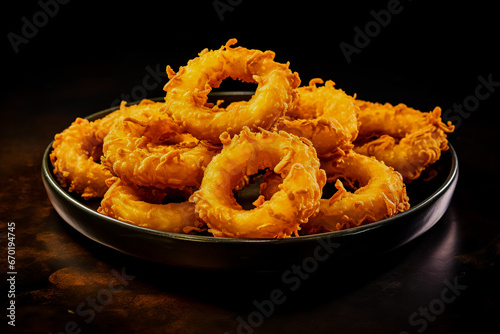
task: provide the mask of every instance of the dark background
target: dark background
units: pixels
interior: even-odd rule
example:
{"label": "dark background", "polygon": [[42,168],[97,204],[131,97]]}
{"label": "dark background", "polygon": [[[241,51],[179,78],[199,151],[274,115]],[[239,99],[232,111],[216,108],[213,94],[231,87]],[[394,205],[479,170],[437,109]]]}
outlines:
{"label": "dark background", "polygon": [[[85,116],[114,105],[122,96],[140,92],[150,69],[183,66],[204,48],[217,49],[234,36],[243,47],[276,51],[276,61],[289,62],[292,70],[298,72],[304,84],[316,77],[334,80],[339,88],[366,100],[406,104],[426,112],[439,105],[445,111],[474,97],[481,78],[500,82],[498,37],[499,29],[498,12],[495,2],[401,0],[398,13],[348,63],[339,46],[343,42],[354,45],[355,27],[362,29],[374,19],[371,12],[385,10],[391,1],[233,1],[232,11],[224,11],[222,21],[214,6],[214,1],[73,1],[58,5],[57,10],[16,53],[7,37],[11,32],[20,35],[27,19],[30,23],[42,8],[38,1],[6,2],[2,9],[2,65],[0,108],[2,127],[0,134],[0,223],[4,233],[8,221],[17,223],[19,276],[17,284],[20,302],[17,333],[32,333],[36,322],[44,332],[59,332],[74,316],[67,311],[89,296],[95,296],[102,286],[90,282],[97,272],[106,284],[111,267],[119,271],[125,264],[136,277],[135,281],[85,329],[93,333],[151,329],[155,332],[233,332],[238,324],[236,317],[253,311],[252,301],[266,296],[280,277],[273,277],[268,283],[259,275],[237,276],[185,271],[146,264],[91,242],[68,227],[51,206],[41,182],[40,168],[43,152],[55,134],[63,130],[78,116]],[[497,210],[498,168],[499,164],[497,126],[500,87],[494,86],[487,97],[463,116],[451,111],[458,128],[448,137],[460,160],[460,177],[452,204],[440,223],[425,235],[399,251],[372,262],[355,263],[347,267],[340,278],[333,267],[318,273],[255,332],[335,332],[344,333],[417,331],[408,322],[408,315],[440,296],[444,281],[458,277],[468,289],[425,329],[426,333],[483,332],[492,325],[498,328],[499,297],[500,231]],[[163,96],[163,82],[149,80],[155,87],[144,91],[149,98]],[[222,89],[246,89],[255,87],[225,80]],[[73,274],[71,284],[57,280],[61,272]],[[149,302],[137,300],[147,295]]]}
{"label": "dark background", "polygon": [[[8,57],[3,63],[7,76],[2,81],[3,93],[21,86],[26,94],[55,89],[49,85],[59,77],[67,77],[76,87],[65,87],[82,93],[75,98],[96,102],[96,109],[142,82],[145,66],[164,68],[168,64],[177,69],[204,48],[217,49],[233,36],[243,47],[275,50],[277,60],[283,62],[290,61],[292,69],[299,73],[304,84],[314,77],[334,80],[338,87],[367,99],[405,103],[426,110],[437,104],[446,109],[473,92],[477,82],[477,76],[492,73],[499,54],[496,41],[498,26],[495,5],[491,2],[445,2],[400,0],[400,13],[392,15],[390,23],[379,32],[360,53],[352,55],[352,61],[348,64],[339,46],[342,41],[354,45],[355,27],[362,29],[375,18],[369,12],[386,9],[390,1],[351,2],[289,1],[235,1],[237,5],[222,13],[223,21],[219,16],[212,1],[145,1],[129,3],[124,2],[74,1],[59,5],[57,11],[26,44],[21,44],[16,55],[6,35],[11,32],[21,35],[24,16],[33,23],[33,17],[42,7],[35,1],[11,2],[3,14],[3,53]],[[101,77],[102,95],[96,87],[92,96],[86,95],[84,84],[95,74]],[[151,96],[161,96],[164,92],[160,89],[149,92]]]}

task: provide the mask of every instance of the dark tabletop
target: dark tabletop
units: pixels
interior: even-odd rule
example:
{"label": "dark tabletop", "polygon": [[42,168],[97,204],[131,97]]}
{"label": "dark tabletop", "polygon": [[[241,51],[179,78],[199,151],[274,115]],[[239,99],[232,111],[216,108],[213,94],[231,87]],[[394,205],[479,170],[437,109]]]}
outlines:
{"label": "dark tabletop", "polygon": [[[498,218],[499,160],[497,119],[500,91],[500,71],[494,65],[499,53],[493,37],[499,33],[491,7],[463,5],[436,6],[431,2],[381,1],[367,5],[335,4],[333,9],[312,3],[282,4],[280,10],[267,8],[266,2],[220,1],[200,5],[175,3],[156,9],[154,2],[129,7],[49,1],[46,8],[36,2],[11,9],[6,23],[3,53],[8,55],[2,80],[0,150],[0,239],[2,315],[1,328],[13,333],[415,333],[483,333],[491,326],[497,330],[500,307],[500,223]],[[278,62],[288,62],[306,84],[313,77],[335,80],[337,87],[366,100],[406,104],[427,111],[439,104],[457,129],[448,137],[458,155],[460,172],[455,194],[445,215],[430,231],[404,246],[386,254],[369,254],[344,263],[325,262],[312,272],[302,275],[293,285],[283,279],[284,272],[210,271],[177,268],[136,259],[89,240],[69,226],[54,210],[43,187],[40,170],[43,152],[52,139],[78,116],[85,116],[117,104],[122,99],[132,100],[162,96],[167,63],[177,69],[204,48],[217,49],[230,37],[236,37],[244,47],[275,50]],[[230,82],[222,89],[248,89]],[[357,33],[365,27],[365,40]],[[14,318],[15,327],[7,323]]]}

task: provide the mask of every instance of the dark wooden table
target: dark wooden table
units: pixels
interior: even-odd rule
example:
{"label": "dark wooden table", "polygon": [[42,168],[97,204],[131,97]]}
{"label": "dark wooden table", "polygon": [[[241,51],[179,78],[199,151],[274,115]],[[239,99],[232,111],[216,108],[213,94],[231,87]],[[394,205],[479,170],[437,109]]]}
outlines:
{"label": "dark wooden table", "polygon": [[[264,20],[279,20],[280,15],[265,13],[247,1],[233,7],[220,21],[209,1],[206,10],[197,10],[197,19],[207,18],[196,32],[176,32],[172,23],[170,44],[152,43],[165,40],[165,36],[143,33],[167,28],[160,11],[133,26],[120,25],[124,13],[128,19],[146,14],[145,10],[132,14],[121,7],[119,13],[102,8],[96,13],[77,2],[59,6],[58,14],[19,50],[11,62],[4,62],[9,76],[2,78],[0,149],[0,255],[2,315],[0,319],[0,332],[19,333],[399,333],[487,333],[492,325],[497,331],[500,306],[500,223],[498,218],[499,160],[497,116],[500,92],[500,73],[492,67],[496,47],[488,37],[494,27],[491,15],[472,27],[462,25],[469,14],[470,7],[439,8],[404,2],[405,11],[393,17],[393,22],[347,64],[338,46],[341,41],[353,42],[354,27],[370,21],[370,10],[379,10],[388,3],[347,10],[335,20],[325,21],[329,13],[303,5],[299,11],[321,15],[319,32],[335,23],[336,35],[307,35],[305,28],[293,35],[283,33],[284,25],[275,25],[273,30],[246,30],[238,28],[241,21],[261,13]],[[326,263],[313,272],[302,277],[292,290],[279,271],[263,273],[239,271],[215,272],[176,268],[140,260],[108,248],[88,239],[69,226],[54,210],[43,187],[40,170],[43,152],[52,139],[78,116],[85,116],[116,104],[122,98],[162,96],[166,64],[183,65],[204,47],[218,48],[228,37],[240,37],[244,46],[276,49],[280,61],[289,61],[305,83],[314,76],[335,80],[340,87],[367,100],[401,102],[423,110],[442,105],[447,118],[455,122],[457,129],[449,138],[459,157],[460,173],[457,187],[449,209],[433,228],[412,242],[387,254],[369,254],[350,263]],[[9,30],[20,33],[23,16],[36,12],[38,4],[12,12]],[[210,38],[198,32],[208,26],[221,36]],[[287,292],[283,295],[272,294],[277,288]],[[427,12],[433,15],[433,19],[420,19]],[[294,40],[300,40],[304,48],[298,47]],[[116,18],[105,25],[107,16]],[[127,48],[127,40],[137,44]],[[180,47],[181,39],[185,41],[185,50]],[[66,26],[72,33],[63,35]],[[421,23],[418,29],[409,28]]]}

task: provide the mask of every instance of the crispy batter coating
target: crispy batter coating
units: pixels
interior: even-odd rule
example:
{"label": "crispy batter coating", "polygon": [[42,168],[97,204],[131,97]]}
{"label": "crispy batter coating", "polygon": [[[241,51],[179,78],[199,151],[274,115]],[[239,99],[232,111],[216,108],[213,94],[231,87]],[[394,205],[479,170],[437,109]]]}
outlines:
{"label": "crispy batter coating", "polygon": [[[323,161],[322,166],[328,175],[328,182],[335,181],[336,193],[329,199],[322,199],[318,213],[311,217],[308,223],[302,226],[303,234],[309,234],[330,231],[335,231],[358,226],[381,220],[392,216],[400,212],[408,210],[410,206],[405,185],[400,174],[390,167],[372,157],[368,157],[351,151],[344,157],[340,163],[329,161]],[[346,190],[340,178],[353,187],[357,185],[358,189],[351,193]]]}
{"label": "crispy batter coating", "polygon": [[130,114],[134,110],[125,106],[126,102],[123,102],[119,109],[96,121],[88,121],[87,119],[77,118],[67,129],[56,135],[53,145],[53,150],[50,155],[51,162],[54,167],[54,174],[58,180],[62,187],[68,187],[70,192],[75,192],[80,194],[85,199],[89,199],[95,197],[102,197],[107,189],[105,181],[112,176],[110,172],[104,169],[100,162],[103,140],[110,130],[113,124],[118,120]]}
{"label": "crispy batter coating", "polygon": [[[285,132],[271,132],[263,130],[257,134],[245,127],[242,132],[232,138],[226,133],[220,136],[225,148],[207,166],[201,188],[190,197],[190,201],[196,203],[196,211],[199,216],[209,227],[209,232],[218,237],[251,238],[282,238],[297,234],[300,224],[306,222],[309,217],[317,211],[322,188],[326,181],[325,172],[319,168],[320,164],[315,151],[310,142]],[[257,207],[251,210],[243,210],[234,198],[233,191],[245,176],[254,174],[265,168],[270,168],[284,180],[279,189],[269,201],[265,201],[261,198],[254,203]]]}
{"label": "crispy batter coating", "polygon": [[[271,51],[250,50],[242,47],[230,48],[236,43],[236,39],[230,39],[221,49],[213,51],[206,49],[201,52],[198,57],[191,60],[176,73],[168,66],[167,71],[170,79],[164,88],[166,92],[165,105],[162,110],[173,117],[176,122],[181,125],[183,129],[197,138],[210,141],[216,143],[220,143],[219,136],[227,131],[231,136],[240,132],[244,126],[254,130],[259,128],[270,129],[277,119],[293,106],[298,97],[297,88],[300,83],[299,75],[291,71],[288,64],[282,64],[274,61],[275,54]],[[212,108],[206,105],[207,95],[213,87],[219,87],[220,83],[227,77],[258,84],[255,94],[250,101],[235,102],[224,108],[220,108],[218,104]]]}
{"label": "crispy batter coating", "polygon": [[111,177],[110,173],[102,170],[102,165],[93,157],[97,147],[101,144],[95,137],[96,126],[91,122],[85,119],[77,118],[70,126],[62,132],[56,135],[53,145],[53,150],[50,155],[51,162],[54,167],[54,174],[63,188],[67,186],[69,191],[79,193],[83,198],[88,199],[94,197],[102,197],[107,189],[105,182],[107,178]]}
{"label": "crispy batter coating", "polygon": [[103,146],[103,157],[102,162],[112,173],[128,182],[134,183],[140,186],[151,186],[161,189],[169,188],[180,189],[192,186],[199,187],[204,172],[204,168],[218,151],[218,147],[206,145],[189,135],[183,134],[181,129],[169,116],[158,112],[160,104],[142,104],[139,112],[124,118],[115,124],[106,137]]}
{"label": "crispy batter coating", "polygon": [[329,80],[321,88],[315,85],[324,81],[320,79],[312,79],[307,87],[299,87],[299,99],[297,104],[292,108],[287,111],[286,115],[277,121],[276,126],[277,130],[283,130],[308,139],[312,142],[320,158],[340,158],[353,147],[352,142],[357,137],[358,131],[358,123],[357,116],[359,108],[355,103],[355,99],[347,94],[343,91],[334,87],[334,82]]}
{"label": "crispy batter coating", "polygon": [[[442,152],[448,149],[447,133],[454,132],[454,126],[449,122],[445,125],[441,119],[441,109],[437,107],[429,113],[420,112],[403,104],[393,106],[389,103],[383,104],[357,100],[357,104],[360,108],[359,117],[361,124],[359,131],[359,141],[355,143],[355,151],[363,155],[373,156],[382,161],[387,165],[392,167],[402,174],[406,183],[418,178],[423,170],[438,160]],[[378,139],[370,140],[374,137]]]}
{"label": "crispy batter coating", "polygon": [[111,217],[134,225],[157,230],[176,233],[189,233],[204,231],[204,223],[197,219],[194,208],[194,204],[187,202],[162,204],[161,202],[167,194],[154,188],[142,188],[114,177],[107,181],[109,188],[101,202],[98,212]]}

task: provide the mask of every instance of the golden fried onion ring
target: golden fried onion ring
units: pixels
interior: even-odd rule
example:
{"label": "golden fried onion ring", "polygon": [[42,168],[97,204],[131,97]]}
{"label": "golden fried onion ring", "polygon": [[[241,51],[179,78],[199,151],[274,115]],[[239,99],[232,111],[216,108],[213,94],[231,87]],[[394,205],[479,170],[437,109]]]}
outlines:
{"label": "golden fried onion ring", "polygon": [[95,197],[103,197],[107,189],[105,181],[112,176],[110,172],[104,169],[100,161],[102,150],[103,140],[110,130],[113,124],[118,120],[132,113],[133,109],[126,107],[126,102],[122,102],[119,109],[98,120],[90,121],[86,119],[78,118],[67,128],[63,131],[55,136],[53,145],[53,150],[50,155],[51,162],[54,167],[54,174],[62,187],[69,187],[68,191],[79,193],[85,199],[89,199]]}
{"label": "golden fried onion ring", "polygon": [[[250,132],[249,128],[245,128],[231,139],[228,133],[224,133],[220,138],[225,147],[208,165],[200,188],[189,199],[196,204],[196,213],[208,226],[211,233],[217,237],[252,238],[282,238],[297,234],[300,224],[307,222],[308,218],[317,211],[322,188],[326,181],[325,173],[320,168],[320,164],[315,151],[310,142],[285,132],[271,132],[264,130],[258,133]],[[256,208],[244,211],[234,198],[233,191],[245,176],[252,175],[265,168],[271,168],[284,179],[279,189],[269,201],[259,200],[255,201]]]}
{"label": "golden fried onion ring", "polygon": [[144,189],[115,177],[107,181],[109,188],[101,202],[98,212],[108,216],[134,225],[157,230],[176,233],[187,233],[199,232],[203,230],[204,223],[197,219],[194,209],[194,204],[187,202],[162,204],[161,200],[165,197],[165,193],[154,189]]}
{"label": "golden fried onion ring", "polygon": [[[173,117],[176,122],[181,125],[184,130],[197,138],[219,143],[219,136],[227,131],[231,136],[238,133],[246,126],[253,130],[260,128],[268,129],[291,107],[298,97],[297,88],[301,82],[297,73],[292,73],[288,64],[281,64],[274,61],[275,53],[270,51],[251,50],[243,47],[231,48],[238,40],[230,39],[221,49],[213,51],[204,49],[197,58],[191,60],[176,73],[168,66],[167,71],[170,81],[163,87],[166,92],[165,105],[162,110]],[[211,108],[207,105],[207,94],[211,91],[212,87],[217,88],[223,80],[228,77],[258,84],[255,94],[250,101],[233,102],[225,108],[221,108],[217,105]]]}
{"label": "golden fried onion ring", "polygon": [[352,142],[357,137],[358,131],[358,122],[357,118],[358,108],[355,103],[355,99],[347,94],[343,91],[334,87],[334,82],[329,80],[321,88],[315,85],[324,81],[320,79],[312,79],[307,87],[299,87],[299,101],[293,108],[288,110],[285,116],[280,118],[276,124],[276,128],[309,139],[313,144],[320,158],[330,158],[335,157],[339,158],[353,147]]}
{"label": "golden fried onion ring", "polygon": [[[204,168],[216,153],[218,148],[199,142],[194,137],[182,134],[179,126],[167,115],[157,112],[159,107],[157,104],[141,104],[140,112],[127,117],[115,124],[105,139],[103,146],[103,157],[102,162],[112,173],[126,181],[141,186],[151,186],[161,189],[169,188],[180,189],[192,186],[199,187],[204,172]],[[192,139],[186,141],[186,137]]]}
{"label": "golden fried onion ring", "polygon": [[89,199],[93,197],[102,197],[107,189],[105,182],[112,175],[107,171],[103,171],[102,166],[98,160],[97,154],[94,154],[101,143],[95,138],[96,125],[86,119],[77,118],[67,129],[56,135],[53,145],[53,150],[50,155],[50,159],[54,168],[53,172],[62,187],[69,187],[68,191],[79,193],[85,199]]}
{"label": "golden fried onion ring", "polygon": [[[334,231],[359,226],[384,219],[409,209],[410,205],[406,190],[406,186],[403,182],[401,175],[392,168],[372,157],[368,157],[351,151],[343,157],[340,163],[329,161],[322,161],[321,167],[325,170],[328,177],[328,182],[336,181],[335,185],[337,192],[329,199],[322,199],[318,213],[311,217],[308,223],[302,226],[304,234]],[[343,178],[347,184],[358,187],[354,193],[348,192],[339,178]]]}
{"label": "golden fried onion ring", "polygon": [[[375,157],[385,162],[385,164],[394,168],[402,174],[406,183],[416,179],[421,175],[422,171],[439,159],[442,151],[448,150],[447,133],[454,132],[454,126],[449,122],[445,125],[441,119],[441,110],[438,106],[431,112],[426,113],[410,108],[403,104],[393,106],[389,103],[383,104],[357,100],[356,104],[360,107],[359,118],[361,125],[359,129],[359,143],[355,143],[355,151],[361,154]],[[378,138],[370,141],[373,136]]]}

